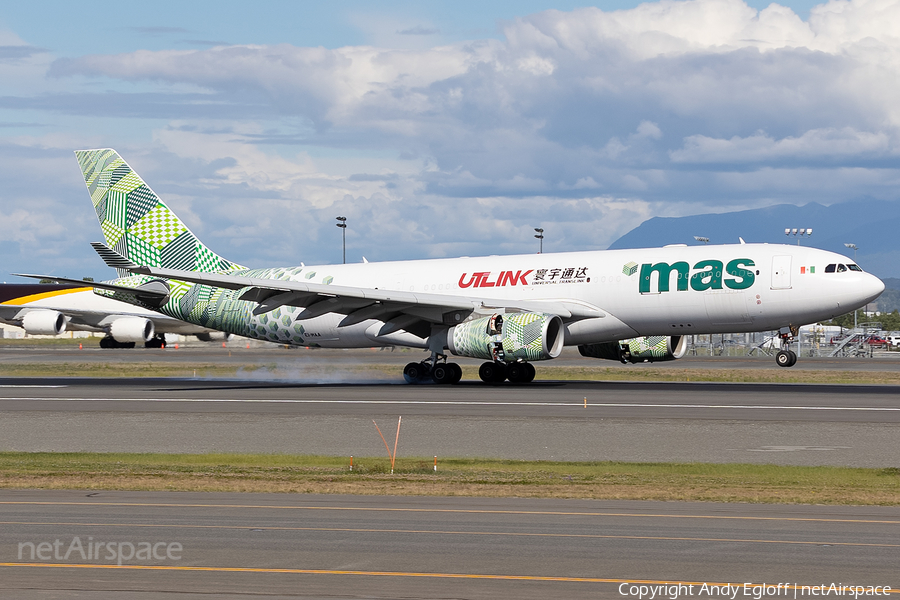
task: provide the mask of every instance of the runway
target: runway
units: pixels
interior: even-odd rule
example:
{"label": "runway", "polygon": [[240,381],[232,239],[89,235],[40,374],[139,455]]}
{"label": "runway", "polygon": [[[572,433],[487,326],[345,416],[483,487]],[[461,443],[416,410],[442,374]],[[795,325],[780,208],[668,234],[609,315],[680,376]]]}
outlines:
{"label": "runway", "polygon": [[[368,597],[373,598],[622,598],[618,590],[623,583],[641,581],[650,586],[674,581],[695,585],[695,596],[702,582],[810,585],[834,584],[900,587],[897,556],[900,545],[900,509],[893,507],[828,507],[554,500],[112,492],[108,493],[1,491],[0,590],[17,598],[209,598],[237,598],[260,594],[276,598]],[[157,547],[159,559],[117,561],[122,545],[109,557],[87,558],[87,541],[110,544],[147,542]],[[32,556],[29,544],[60,541],[59,549]],[[85,550],[64,555],[77,536]],[[175,542],[181,549],[170,555],[162,552]]]}
{"label": "runway", "polygon": [[[237,340],[226,343],[224,347],[215,343],[190,342],[176,350],[174,345],[165,350],[140,348],[113,350],[94,348],[77,349],[77,340],[72,340],[73,346],[54,347],[28,346],[0,346],[0,365],[21,363],[54,365],[64,363],[108,364],[149,363],[176,363],[182,361],[222,365],[257,366],[276,366],[282,370],[291,371],[297,378],[321,376],[321,366],[327,366],[335,378],[341,377],[339,368],[344,365],[375,364],[396,364],[398,376],[406,362],[423,360],[429,355],[424,351],[409,349],[311,349],[283,346],[253,341]],[[751,370],[776,368],[773,356],[688,356],[676,361],[624,365],[616,361],[600,360],[581,356],[575,347],[566,347],[558,358],[544,364],[550,366],[608,368],[614,367],[626,371],[646,368],[680,370],[686,368],[709,369],[734,369]],[[871,358],[833,358],[801,356],[795,368],[805,370],[900,371],[900,352],[878,352]],[[478,364],[468,359],[454,359],[469,364]],[[390,381],[400,381],[399,377],[392,377]]]}
{"label": "runway", "polygon": [[370,384],[337,384],[189,379],[6,379],[0,380],[0,449],[31,451],[222,452],[246,452],[380,456],[384,449],[371,420],[391,424],[402,414],[404,426],[399,452],[406,456],[457,456],[560,460],[737,462],[884,467],[900,465],[900,389],[896,386],[850,385],[596,382],[540,382],[525,386],[490,386],[468,381],[458,386]]}

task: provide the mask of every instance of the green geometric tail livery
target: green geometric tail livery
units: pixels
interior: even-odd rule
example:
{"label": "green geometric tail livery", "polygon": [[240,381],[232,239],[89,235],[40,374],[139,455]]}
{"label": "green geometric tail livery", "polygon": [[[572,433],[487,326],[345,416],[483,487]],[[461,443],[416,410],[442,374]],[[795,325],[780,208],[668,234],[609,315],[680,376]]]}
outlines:
{"label": "green geometric tail livery", "polygon": [[[106,241],[106,245],[137,264],[156,267],[208,272],[216,272],[244,268],[210,251],[159,198],[119,155],[114,149],[100,149],[75,152]],[[119,269],[120,277],[129,276],[127,272]]]}

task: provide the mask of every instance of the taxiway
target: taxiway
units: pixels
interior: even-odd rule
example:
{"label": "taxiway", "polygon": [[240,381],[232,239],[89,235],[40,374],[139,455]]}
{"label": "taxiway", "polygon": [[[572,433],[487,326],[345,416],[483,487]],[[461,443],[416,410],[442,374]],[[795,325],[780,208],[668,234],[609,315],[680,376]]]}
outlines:
{"label": "taxiway", "polygon": [[[702,583],[819,585],[840,584],[898,586],[897,553],[900,548],[900,509],[893,507],[844,507],[556,500],[112,492],[38,491],[0,491],[3,524],[0,530],[0,593],[18,598],[238,598],[264,594],[268,598],[624,598],[618,591],[624,583],[694,585],[695,597]],[[86,550],[90,543],[179,544],[178,559],[124,560],[82,557],[77,550],[64,556],[76,537]],[[52,543],[60,539],[59,549],[32,556],[29,543]]]}

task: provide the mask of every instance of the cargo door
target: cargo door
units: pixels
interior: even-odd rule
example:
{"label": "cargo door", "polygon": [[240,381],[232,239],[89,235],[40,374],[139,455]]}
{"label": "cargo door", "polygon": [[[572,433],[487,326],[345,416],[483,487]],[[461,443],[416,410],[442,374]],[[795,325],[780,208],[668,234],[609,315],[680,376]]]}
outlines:
{"label": "cargo door", "polygon": [[772,272],[771,289],[791,289],[791,266],[792,256],[774,256],[772,260]]}

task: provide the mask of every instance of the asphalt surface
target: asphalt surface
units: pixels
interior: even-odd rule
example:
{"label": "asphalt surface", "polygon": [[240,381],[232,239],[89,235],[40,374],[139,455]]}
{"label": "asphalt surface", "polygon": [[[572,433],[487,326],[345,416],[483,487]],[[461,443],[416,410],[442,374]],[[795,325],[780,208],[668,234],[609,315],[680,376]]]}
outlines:
{"label": "asphalt surface", "polygon": [[390,430],[402,414],[401,456],[460,456],[528,459],[735,462],[886,467],[900,465],[900,388],[894,386],[601,382],[541,382],[525,386],[464,383],[458,386],[367,384],[319,384],[189,379],[0,379],[0,449],[30,451],[245,452],[380,456],[384,449],[372,421]]}
{"label": "asphalt surface", "polygon": [[[692,596],[699,596],[702,582],[736,584],[745,599],[743,584],[899,586],[900,507],[845,507],[553,500],[162,493],[0,491],[0,591],[3,597],[120,599],[265,597],[274,598],[622,598],[618,590],[626,582],[694,584]],[[128,558],[130,542],[138,550],[142,541],[152,544],[158,558]],[[88,544],[107,544],[99,558],[88,555]],[[60,541],[58,554],[48,546],[38,555],[38,544]]]}
{"label": "asphalt surface", "polygon": [[[429,354],[423,350],[405,349],[306,349],[245,340],[234,340],[225,344],[193,342],[182,344],[176,350],[173,344],[165,350],[140,348],[117,350],[103,350],[93,347],[77,348],[79,342],[76,338],[70,345],[44,346],[0,345],[0,364],[25,363],[50,365],[64,363],[100,363],[107,364],[196,362],[243,366],[248,365],[277,366],[282,370],[292,370],[295,378],[320,376],[322,365],[329,367],[331,380],[341,380],[339,368],[343,365],[374,364],[397,364],[399,374],[406,362],[423,360]],[[566,347],[558,358],[546,363],[535,363],[539,370],[543,365],[616,368],[626,371],[648,368],[680,370],[686,368],[719,369],[775,369],[774,356],[707,356],[704,348],[677,361],[623,365],[619,362],[582,357],[574,347]],[[875,351],[872,358],[835,358],[800,356],[796,369],[813,370],[900,371],[900,352]],[[462,363],[478,364],[477,360],[450,358]],[[245,376],[253,376],[250,371]]]}
{"label": "asphalt surface", "polygon": [[[619,598],[621,583],[655,586],[681,582],[695,586],[677,597],[722,597],[701,592],[701,583],[900,586],[900,508],[500,499],[0,490],[0,597],[34,599],[277,598]],[[362,362],[402,364],[421,357],[408,353],[227,348],[206,347],[175,351],[83,351],[38,349],[12,353],[0,348],[0,364],[26,361],[51,366],[62,362],[194,362],[251,365],[239,379],[0,379],[0,451],[265,452],[381,456],[385,450],[371,420],[390,430],[402,414],[399,456],[469,456],[569,460],[688,461],[900,466],[900,386],[597,382],[541,382],[528,386],[486,386],[471,381],[455,387],[398,385],[394,379],[375,381],[342,374],[341,365]],[[657,366],[668,368],[773,368],[770,359],[693,358]],[[900,361],[886,360],[805,360],[804,369],[898,370]],[[110,543],[126,554],[143,542],[151,543],[161,557],[108,559]],[[83,545],[104,541],[104,558],[64,553],[77,537]],[[290,381],[271,381],[262,366],[294,367]],[[61,554],[37,554],[38,544],[60,542]],[[567,354],[560,363],[585,366],[598,363]],[[753,599],[756,589],[739,587],[728,596]],[[794,592],[771,589],[767,597],[793,597]]]}

